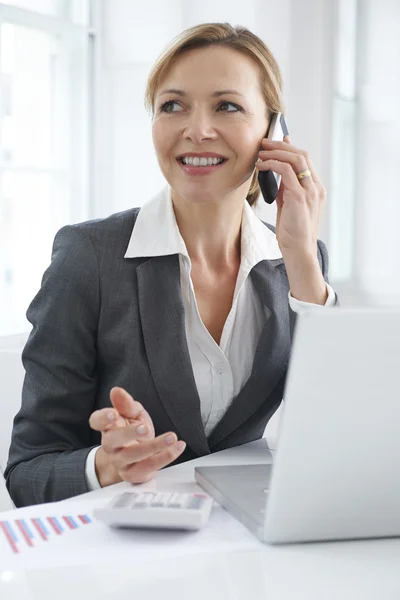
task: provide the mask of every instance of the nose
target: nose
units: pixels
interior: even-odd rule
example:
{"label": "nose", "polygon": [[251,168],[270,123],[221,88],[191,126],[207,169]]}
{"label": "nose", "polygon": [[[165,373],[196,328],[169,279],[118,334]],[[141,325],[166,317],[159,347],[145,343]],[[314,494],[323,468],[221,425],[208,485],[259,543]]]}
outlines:
{"label": "nose", "polygon": [[205,110],[193,110],[189,116],[183,134],[185,139],[190,140],[195,144],[199,144],[206,140],[217,139],[217,134],[213,125],[212,116]]}

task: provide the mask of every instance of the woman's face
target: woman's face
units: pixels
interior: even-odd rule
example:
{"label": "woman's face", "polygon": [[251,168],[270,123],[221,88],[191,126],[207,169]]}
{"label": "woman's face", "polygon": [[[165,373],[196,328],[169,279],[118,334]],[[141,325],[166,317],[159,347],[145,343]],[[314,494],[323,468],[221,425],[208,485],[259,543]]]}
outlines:
{"label": "woman's face", "polygon": [[[259,67],[251,58],[229,48],[212,46],[207,48],[188,51],[176,60],[158,87],[156,94],[152,129],[153,141],[161,170],[172,189],[173,195],[195,203],[221,202],[228,198],[244,199],[248,192],[261,140],[265,136],[268,124],[266,105],[259,86]],[[198,159],[202,164],[209,154],[225,158],[221,164],[208,166],[196,165]],[[193,164],[182,164],[182,155],[197,157]]]}

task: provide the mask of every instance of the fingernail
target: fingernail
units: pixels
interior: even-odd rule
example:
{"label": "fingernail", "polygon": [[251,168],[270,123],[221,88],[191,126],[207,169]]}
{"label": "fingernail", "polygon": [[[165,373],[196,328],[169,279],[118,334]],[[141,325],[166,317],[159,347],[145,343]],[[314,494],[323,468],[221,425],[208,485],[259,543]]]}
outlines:
{"label": "fingernail", "polygon": [[168,445],[173,445],[171,444],[175,443],[176,439],[175,435],[171,434],[165,438],[165,443]]}
{"label": "fingernail", "polygon": [[146,426],[144,425],[139,425],[136,429],[136,433],[140,434],[138,435],[143,435],[147,433],[148,430]]}
{"label": "fingernail", "polygon": [[184,441],[180,441],[176,444],[177,450],[180,453],[185,449],[186,445]]}
{"label": "fingernail", "polygon": [[111,412],[107,413],[107,419],[110,421],[114,421],[116,418],[116,416],[114,412]]}

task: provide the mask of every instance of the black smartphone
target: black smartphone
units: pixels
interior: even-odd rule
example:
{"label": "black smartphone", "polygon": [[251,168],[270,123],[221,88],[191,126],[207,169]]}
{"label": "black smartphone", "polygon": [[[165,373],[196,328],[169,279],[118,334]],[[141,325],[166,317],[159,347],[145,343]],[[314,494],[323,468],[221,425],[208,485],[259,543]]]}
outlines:
{"label": "black smartphone", "polygon": [[[272,204],[277,197],[281,180],[281,176],[273,171],[267,170],[267,171],[258,171],[258,180],[263,198],[268,204]],[[270,140],[283,141],[285,136],[289,135],[286,123],[282,113],[274,113],[272,117],[265,137]]]}

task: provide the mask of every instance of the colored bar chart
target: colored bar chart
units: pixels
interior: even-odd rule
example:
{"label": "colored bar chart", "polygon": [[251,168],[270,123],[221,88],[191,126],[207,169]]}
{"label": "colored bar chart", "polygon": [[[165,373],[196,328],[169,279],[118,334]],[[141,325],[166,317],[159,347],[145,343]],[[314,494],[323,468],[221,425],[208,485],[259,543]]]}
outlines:
{"label": "colored bar chart", "polygon": [[70,515],[38,517],[35,518],[7,520],[0,520],[0,535],[3,535],[10,549],[14,554],[18,554],[23,550],[34,547],[43,542],[47,542],[53,538],[65,534],[66,532],[76,530],[91,523],[91,518],[86,514],[81,514],[74,516]]}

